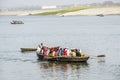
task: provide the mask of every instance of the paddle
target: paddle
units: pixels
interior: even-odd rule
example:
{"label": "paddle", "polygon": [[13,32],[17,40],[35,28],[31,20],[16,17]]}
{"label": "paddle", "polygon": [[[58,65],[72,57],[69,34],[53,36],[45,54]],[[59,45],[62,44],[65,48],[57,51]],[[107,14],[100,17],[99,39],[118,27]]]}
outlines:
{"label": "paddle", "polygon": [[97,55],[97,57],[105,57],[105,54],[100,54],[102,55]]}
{"label": "paddle", "polygon": [[85,55],[96,57],[105,57],[105,54],[94,55],[92,54],[87,54]]}

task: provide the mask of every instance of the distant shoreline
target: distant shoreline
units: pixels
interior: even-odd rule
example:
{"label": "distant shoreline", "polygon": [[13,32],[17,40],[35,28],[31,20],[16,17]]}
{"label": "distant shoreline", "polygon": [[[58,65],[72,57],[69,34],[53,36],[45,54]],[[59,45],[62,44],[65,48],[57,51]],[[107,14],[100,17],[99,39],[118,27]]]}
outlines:
{"label": "distant shoreline", "polygon": [[95,16],[100,14],[105,15],[120,15],[120,6],[113,6],[109,7],[99,7],[93,8],[95,7],[87,9],[79,11],[73,12],[71,12],[63,14],[65,16]]}
{"label": "distant shoreline", "polygon": [[22,11],[4,11],[0,12],[0,16],[26,16],[33,15],[45,12],[49,12],[54,11],[56,10],[26,10]]}
{"label": "distant shoreline", "polygon": [[[64,11],[62,10],[32,10],[26,11],[28,10],[24,11],[8,11],[0,12],[0,16],[23,16],[36,15],[38,16],[41,15],[41,12],[43,14],[47,12],[47,13],[52,12],[59,12],[57,13],[52,15],[51,13],[50,15],[55,16],[95,16],[100,14],[105,15],[120,15],[120,6],[111,6],[107,7],[92,7],[80,10],[74,11],[76,10],[66,12],[68,11],[66,10],[67,11],[63,13],[59,11]],[[39,15],[37,15],[38,13]],[[49,14],[47,15],[49,16]]]}

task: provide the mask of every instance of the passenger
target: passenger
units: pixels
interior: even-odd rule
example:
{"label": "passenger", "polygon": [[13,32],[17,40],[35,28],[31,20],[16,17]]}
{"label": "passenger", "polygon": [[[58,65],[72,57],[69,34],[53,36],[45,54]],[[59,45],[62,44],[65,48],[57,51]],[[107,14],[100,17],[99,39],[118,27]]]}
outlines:
{"label": "passenger", "polygon": [[70,56],[70,52],[71,52],[67,47],[67,56]]}
{"label": "passenger", "polygon": [[51,48],[48,56],[52,57],[55,56],[55,52],[54,48]]}
{"label": "passenger", "polygon": [[53,58],[55,55],[55,51],[53,51],[52,54]]}
{"label": "passenger", "polygon": [[80,51],[81,50],[75,49],[76,55],[76,56],[80,57],[81,56]]}
{"label": "passenger", "polygon": [[47,46],[47,50],[46,55],[48,56],[50,52],[50,50]]}
{"label": "passenger", "polygon": [[81,49],[79,51],[82,57],[83,55],[84,57],[84,54]]}
{"label": "passenger", "polygon": [[63,56],[67,56],[67,50],[66,47],[63,51]]}
{"label": "passenger", "polygon": [[62,48],[59,48],[58,56],[62,56],[63,51]]}
{"label": "passenger", "polygon": [[48,55],[50,57],[54,56],[52,54],[52,48],[50,48],[50,51]]}
{"label": "passenger", "polygon": [[71,49],[70,55],[72,56],[70,57],[75,57],[76,56],[75,49]]}
{"label": "passenger", "polygon": [[55,56],[58,56],[59,47],[56,47],[55,50]]}
{"label": "passenger", "polygon": [[47,53],[47,48],[45,47],[43,47],[43,55],[45,55],[46,57]]}

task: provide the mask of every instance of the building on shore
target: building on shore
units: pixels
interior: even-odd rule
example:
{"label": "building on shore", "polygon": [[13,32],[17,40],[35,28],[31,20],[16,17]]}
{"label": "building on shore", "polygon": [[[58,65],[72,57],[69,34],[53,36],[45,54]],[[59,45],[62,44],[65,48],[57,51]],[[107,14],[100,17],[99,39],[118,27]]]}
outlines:
{"label": "building on shore", "polygon": [[54,6],[41,6],[41,9],[56,9],[58,7]]}

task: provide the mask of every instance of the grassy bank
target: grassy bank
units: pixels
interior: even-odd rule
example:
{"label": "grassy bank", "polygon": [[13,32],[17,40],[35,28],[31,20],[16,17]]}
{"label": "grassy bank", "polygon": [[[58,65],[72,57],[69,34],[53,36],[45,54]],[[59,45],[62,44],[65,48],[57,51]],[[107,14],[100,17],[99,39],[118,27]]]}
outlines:
{"label": "grassy bank", "polygon": [[65,13],[77,11],[82,10],[88,9],[90,7],[83,7],[81,8],[73,8],[61,10],[53,11],[49,12],[45,12],[37,14],[34,15],[60,15]]}

